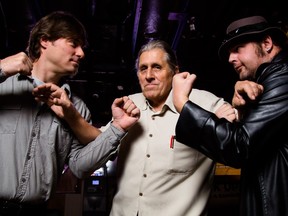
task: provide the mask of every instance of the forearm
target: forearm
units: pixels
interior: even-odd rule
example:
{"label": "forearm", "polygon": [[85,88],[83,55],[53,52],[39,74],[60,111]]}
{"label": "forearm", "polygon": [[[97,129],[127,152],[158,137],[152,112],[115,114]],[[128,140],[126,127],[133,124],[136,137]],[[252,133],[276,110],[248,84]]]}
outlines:
{"label": "forearm", "polygon": [[120,144],[120,140],[124,137],[126,133],[109,124],[108,128],[104,131],[92,142],[87,145],[83,146],[83,145],[79,146],[76,144],[72,146],[71,154],[69,156],[69,166],[75,175],[79,178],[87,177],[94,171],[105,164],[109,160],[111,156],[114,156],[117,152],[118,145]]}
{"label": "forearm", "polygon": [[100,130],[86,121],[74,107],[71,107],[69,113],[64,116],[64,120],[66,121],[77,138],[82,144],[86,144],[94,140],[101,132]]}

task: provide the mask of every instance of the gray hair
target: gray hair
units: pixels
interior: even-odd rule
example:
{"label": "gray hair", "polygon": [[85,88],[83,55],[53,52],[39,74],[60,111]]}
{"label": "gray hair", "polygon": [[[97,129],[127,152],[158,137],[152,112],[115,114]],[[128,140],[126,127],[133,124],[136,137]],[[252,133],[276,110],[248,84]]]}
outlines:
{"label": "gray hair", "polygon": [[178,64],[177,57],[174,51],[167,42],[160,40],[152,40],[142,46],[139,51],[138,54],[135,65],[136,71],[138,71],[139,67],[139,59],[142,53],[148,51],[152,50],[157,48],[163,50],[165,54],[166,60],[172,72],[173,72],[174,74],[178,67]]}

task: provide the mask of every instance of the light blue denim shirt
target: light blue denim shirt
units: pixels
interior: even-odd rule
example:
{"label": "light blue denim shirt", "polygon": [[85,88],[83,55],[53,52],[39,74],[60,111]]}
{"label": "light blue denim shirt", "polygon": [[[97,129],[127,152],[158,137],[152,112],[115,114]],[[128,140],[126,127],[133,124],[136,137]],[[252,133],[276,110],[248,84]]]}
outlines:
{"label": "light blue denim shirt", "polygon": [[[76,139],[68,126],[63,120],[59,119],[47,105],[42,103],[37,103],[31,93],[32,89],[38,84],[33,78],[24,76],[18,74],[8,78],[0,84],[0,173],[0,199],[13,200],[21,202],[42,202],[48,200],[56,185],[65,163],[67,163],[72,171],[77,177],[82,178],[88,176],[95,170],[108,160],[110,154],[114,153],[121,138],[126,134],[112,126],[87,145],[83,145]],[[92,124],[90,112],[83,101],[78,97],[70,95],[70,98],[76,108],[87,121]],[[62,87],[70,91],[69,85],[65,84]]]}

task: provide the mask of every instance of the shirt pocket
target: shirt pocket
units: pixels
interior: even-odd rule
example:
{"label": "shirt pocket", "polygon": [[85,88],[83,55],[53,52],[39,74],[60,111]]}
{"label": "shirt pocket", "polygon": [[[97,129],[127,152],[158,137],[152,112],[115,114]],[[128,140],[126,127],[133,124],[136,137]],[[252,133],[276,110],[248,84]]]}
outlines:
{"label": "shirt pocket", "polygon": [[12,104],[2,105],[1,103],[0,108],[0,134],[15,134],[16,130],[19,120],[21,113],[21,104],[14,103]]}
{"label": "shirt pocket", "polygon": [[68,127],[63,123],[56,118],[55,118],[52,123],[51,128],[49,134],[49,139],[48,143],[51,147],[52,145],[56,151],[58,155],[67,155],[67,154],[70,150],[72,141],[73,139],[72,134]]}
{"label": "shirt pocket", "polygon": [[197,151],[181,143],[174,140],[174,144],[172,149],[171,147],[172,155],[172,160],[171,160],[169,173],[187,173],[194,172],[197,168],[199,165],[199,161],[200,153]]}

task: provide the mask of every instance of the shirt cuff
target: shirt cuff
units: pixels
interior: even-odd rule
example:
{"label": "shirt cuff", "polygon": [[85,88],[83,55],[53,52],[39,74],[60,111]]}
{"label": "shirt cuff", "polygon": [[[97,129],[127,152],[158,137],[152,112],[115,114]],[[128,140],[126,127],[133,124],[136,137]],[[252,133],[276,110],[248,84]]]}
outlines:
{"label": "shirt cuff", "polygon": [[116,137],[120,140],[121,139],[125,136],[127,132],[123,132],[125,131],[119,129],[112,124],[110,124],[110,126],[111,130]]}

